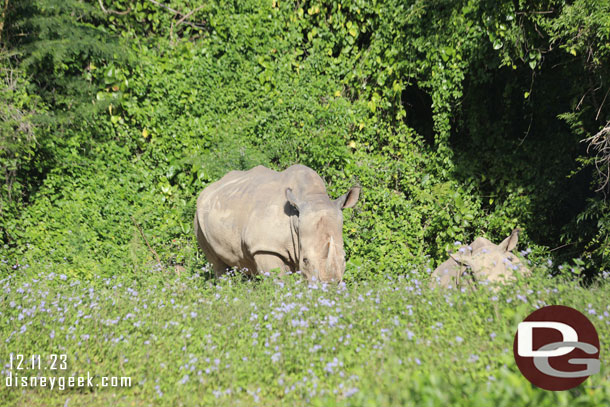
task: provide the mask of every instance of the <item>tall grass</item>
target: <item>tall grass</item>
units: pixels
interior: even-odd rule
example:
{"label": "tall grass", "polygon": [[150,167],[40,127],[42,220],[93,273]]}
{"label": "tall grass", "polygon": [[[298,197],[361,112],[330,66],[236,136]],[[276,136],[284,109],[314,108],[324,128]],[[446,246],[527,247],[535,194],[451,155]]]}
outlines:
{"label": "tall grass", "polygon": [[[54,406],[73,405],[228,405],[359,405],[382,406],[407,405],[535,405],[540,406],[609,405],[610,391],[607,345],[610,341],[609,284],[602,280],[587,289],[565,279],[538,277],[494,292],[487,287],[465,292],[432,289],[417,270],[402,277],[379,276],[371,280],[331,286],[308,284],[299,276],[269,276],[249,281],[237,276],[211,280],[202,272],[175,274],[153,268],[136,276],[96,277],[86,282],[64,276],[60,266],[34,266],[1,279],[1,357],[3,365],[0,405]],[[552,304],[570,305],[586,314],[596,327],[602,344],[602,371],[572,391],[555,393],[535,388],[520,375],[511,352],[517,324],[536,308]],[[98,384],[101,376],[131,377],[132,386],[124,388],[81,387],[62,390],[45,388],[7,387],[5,381],[10,371],[12,375],[75,376],[91,374]],[[7,367],[11,355],[42,355],[43,363],[50,354],[66,354],[67,370],[21,371]]]}

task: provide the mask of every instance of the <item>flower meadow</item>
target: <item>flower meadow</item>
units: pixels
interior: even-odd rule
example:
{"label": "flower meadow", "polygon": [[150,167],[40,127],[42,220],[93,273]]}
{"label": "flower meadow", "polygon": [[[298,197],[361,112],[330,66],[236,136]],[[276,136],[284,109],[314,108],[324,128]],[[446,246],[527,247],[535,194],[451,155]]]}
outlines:
{"label": "flower meadow", "polygon": [[[368,280],[329,285],[308,283],[298,275],[264,276],[249,281],[238,274],[211,280],[206,270],[190,270],[177,274],[154,266],[140,273],[80,280],[63,274],[58,266],[21,267],[0,279],[2,385],[0,389],[1,406],[92,406],[299,405],[393,406],[398,405],[597,406],[610,405],[609,355],[610,331],[610,284],[602,277],[585,288],[565,277],[536,277],[497,290],[483,286],[474,291],[431,289],[426,273],[415,271],[399,276],[378,275]],[[535,388],[519,373],[511,353],[517,324],[535,309],[552,304],[569,305],[588,315],[600,336],[602,370],[580,386],[567,392],[549,392]],[[130,387],[102,388],[77,387],[63,389],[6,387],[5,379],[12,371],[12,375],[131,376]],[[52,372],[10,370],[10,355],[66,354],[68,369]]]}

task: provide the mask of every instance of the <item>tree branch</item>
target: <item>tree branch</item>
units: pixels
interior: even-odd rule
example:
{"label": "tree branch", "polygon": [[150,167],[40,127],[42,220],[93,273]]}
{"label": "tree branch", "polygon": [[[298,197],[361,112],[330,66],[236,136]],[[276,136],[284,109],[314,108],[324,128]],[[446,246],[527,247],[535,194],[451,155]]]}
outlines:
{"label": "tree branch", "polygon": [[518,11],[514,14],[519,15],[538,15],[551,14],[555,12],[555,10],[549,10],[545,11]]}
{"label": "tree branch", "polygon": [[182,16],[184,15],[182,13],[163,4],[162,4],[155,0],[147,0],[154,4],[171,12],[174,14]]}
{"label": "tree branch", "polygon": [[173,44],[173,34],[174,28],[179,26],[181,24],[185,23],[185,20],[191,16],[193,14],[204,7],[206,5],[201,5],[185,15],[184,15],[177,21],[175,25],[174,26],[173,22],[170,28],[170,38]]}
{"label": "tree branch", "polygon": [[607,97],[609,92],[610,92],[610,86],[604,97],[598,110],[596,115],[595,120],[598,120],[599,117],[602,109]]}
{"label": "tree branch", "polygon": [[118,11],[110,9],[106,9],[103,4],[102,0],[98,0],[100,6],[103,12],[107,14],[125,15],[127,14],[131,11],[131,7],[130,7],[125,11]]}
{"label": "tree branch", "polygon": [[178,20],[176,25],[180,25],[181,24],[192,15],[196,12],[202,9],[205,5],[205,4],[194,9],[185,15],[179,20]]}
{"label": "tree branch", "polygon": [[596,169],[600,178],[600,186],[595,192],[604,191],[604,195],[607,187],[610,186],[610,121],[603,129],[593,136],[581,141],[588,143],[587,152],[592,148],[595,152],[595,162]]}
{"label": "tree branch", "polygon": [[170,7],[158,2],[157,0],[147,0],[159,7],[163,8],[168,11],[182,18],[177,25],[181,24],[185,24],[191,26],[195,28],[202,29],[206,26],[187,21],[183,21],[189,17],[195,12],[202,8],[204,6],[201,6],[186,14],[183,13]]}
{"label": "tree branch", "polygon": [[158,264],[162,264],[159,256],[155,250],[151,247],[143,232],[142,228],[140,226],[133,217],[132,215],[131,218],[134,224],[140,233],[140,234],[145,242],[150,252],[154,255],[156,259]]}
{"label": "tree branch", "polygon": [[10,0],[5,0],[4,3],[4,4],[0,18],[0,42],[1,42],[5,19],[6,18],[6,14],[8,7],[8,1]]}

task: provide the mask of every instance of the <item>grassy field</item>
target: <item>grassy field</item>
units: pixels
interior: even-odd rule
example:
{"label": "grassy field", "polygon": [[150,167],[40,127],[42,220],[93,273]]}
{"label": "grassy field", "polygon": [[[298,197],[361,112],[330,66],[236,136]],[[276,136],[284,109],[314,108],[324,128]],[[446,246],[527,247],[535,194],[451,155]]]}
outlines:
{"label": "grassy field", "polygon": [[[252,282],[236,276],[214,280],[207,278],[206,270],[183,271],[180,275],[153,267],[137,276],[96,277],[86,282],[64,276],[59,266],[26,265],[1,283],[3,381],[8,375],[93,376],[94,387],[56,389],[1,386],[0,404],[4,406],[164,405],[171,406],[212,405],[345,405],[390,406],[398,405],[599,406],[610,404],[609,359],[607,345],[610,341],[610,284],[601,280],[585,290],[573,282],[539,277],[495,292],[484,286],[473,292],[444,291],[428,288],[428,280],[416,271],[399,278],[380,275],[369,281],[345,283],[338,286],[310,285],[297,276],[268,276]],[[602,345],[602,371],[577,388],[567,392],[548,392],[535,388],[520,375],[511,352],[517,324],[536,308],[552,304],[570,305],[586,314],[596,326]],[[9,370],[9,354],[42,355],[42,371]],[[98,387],[102,376],[131,377],[130,388]],[[43,370],[50,354],[66,354],[66,369]]]}

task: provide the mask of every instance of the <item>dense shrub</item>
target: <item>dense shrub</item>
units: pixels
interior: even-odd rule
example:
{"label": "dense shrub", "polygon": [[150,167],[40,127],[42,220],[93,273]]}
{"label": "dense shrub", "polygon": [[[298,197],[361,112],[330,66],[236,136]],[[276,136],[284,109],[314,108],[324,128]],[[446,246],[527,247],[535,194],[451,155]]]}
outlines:
{"label": "dense shrub", "polygon": [[[357,181],[364,187],[361,205],[347,213],[345,239],[352,265],[370,262],[378,269],[400,273],[407,266],[435,266],[455,241],[468,241],[478,234],[500,240],[516,225],[524,229],[522,244],[532,247],[538,256],[551,254],[562,262],[583,256],[586,267],[594,271],[608,266],[608,207],[601,192],[597,193],[598,173],[582,139],[597,133],[609,118],[604,96],[608,31],[607,2],[578,1],[568,5],[556,1],[536,2],[441,1],[383,2],[345,1],[204,3],[113,0],[100,2],[32,0],[8,5],[2,40],[16,54],[3,61],[30,75],[19,82],[17,92],[33,101],[24,109],[40,119],[32,121],[34,138],[24,138],[10,150],[25,149],[20,159],[5,167],[23,187],[18,200],[9,205],[6,191],[3,196],[4,207],[12,207],[3,223],[6,255],[16,262],[26,250],[30,258],[47,257],[54,244],[53,259],[75,258],[79,275],[102,264],[131,264],[130,250],[137,247],[139,261],[156,260],[156,251],[165,264],[197,264],[190,224],[198,191],[228,171],[263,164],[279,170],[299,161],[321,173],[334,197]],[[141,234],[130,216],[137,216],[153,250],[142,244]],[[23,100],[6,99],[13,112],[23,108]]]}

